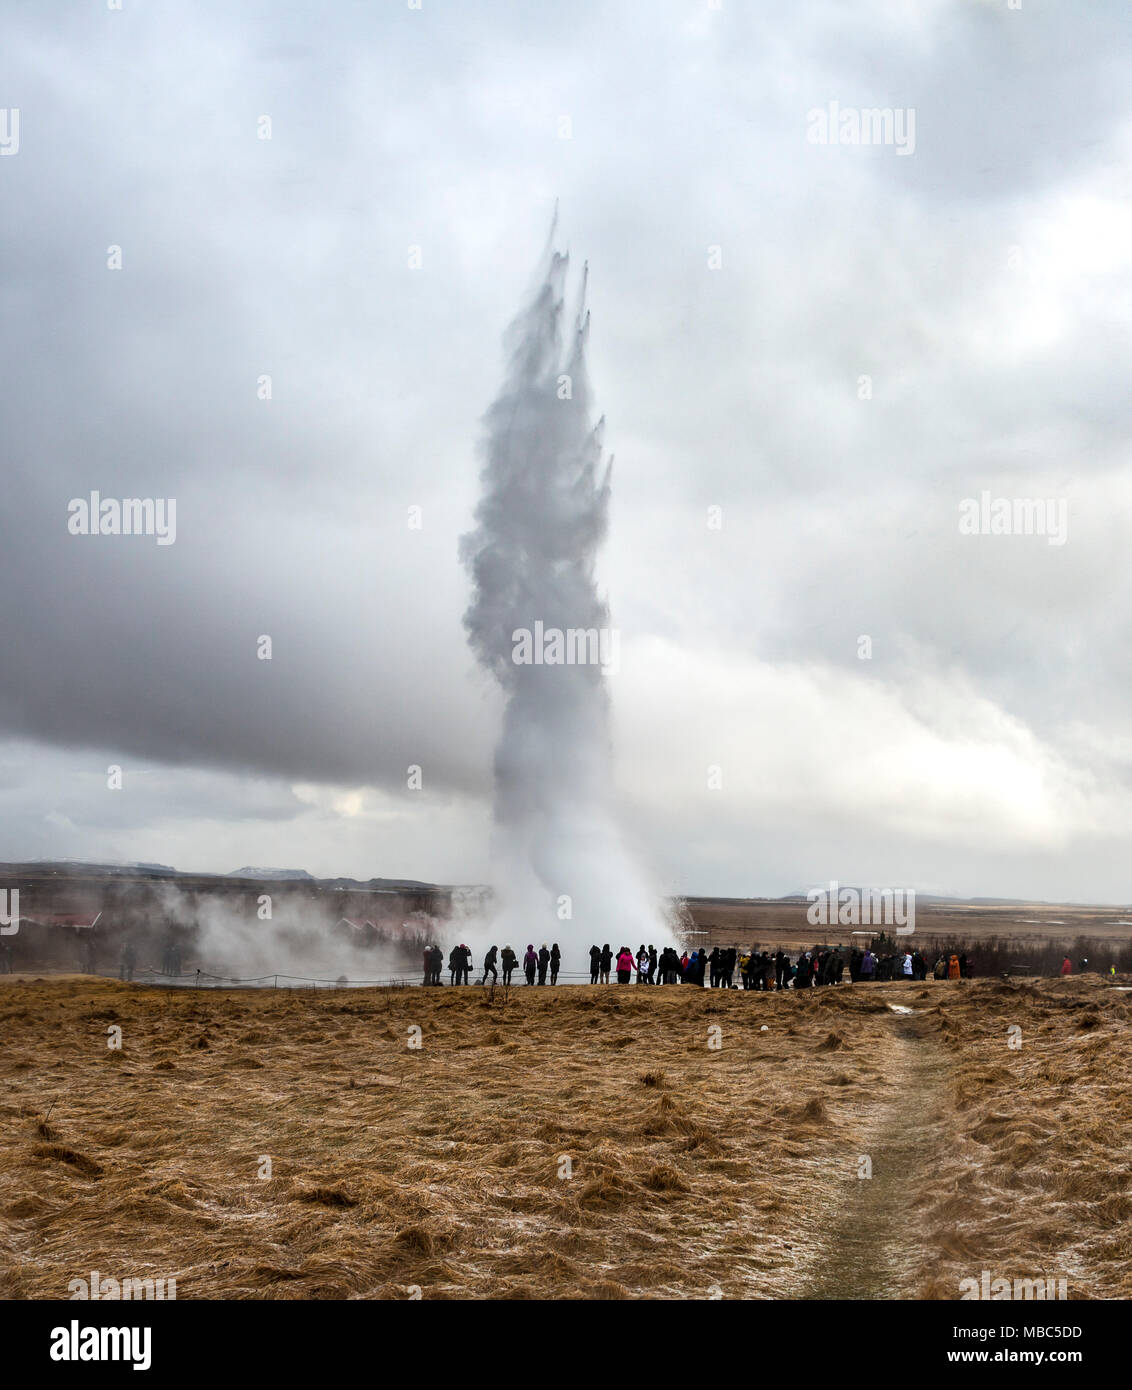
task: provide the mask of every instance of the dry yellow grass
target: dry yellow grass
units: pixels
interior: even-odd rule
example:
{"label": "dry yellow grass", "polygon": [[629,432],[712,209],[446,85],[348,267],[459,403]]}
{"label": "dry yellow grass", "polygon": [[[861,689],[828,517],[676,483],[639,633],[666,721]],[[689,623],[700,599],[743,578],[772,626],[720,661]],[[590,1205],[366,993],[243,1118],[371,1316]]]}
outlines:
{"label": "dry yellow grass", "polygon": [[[415,1285],[424,1297],[950,1297],[969,1275],[1068,1276],[1071,1297],[1132,1296],[1131,1196],[1124,1160],[1131,1131],[1129,998],[1096,977],[1063,981],[860,986],[771,995],[675,988],[513,989],[506,1001],[481,989],[378,991],[158,991],[90,979],[0,982],[3,1092],[0,1113],[0,1296],[63,1298],[73,1277],[176,1277],[178,1298],[407,1297]],[[122,1028],[122,1050],[107,1048],[109,1027]],[[258,1177],[262,1155],[272,1158],[271,1180]],[[1013,1025],[1022,1029],[1020,1050],[1007,1046]],[[411,1027],[421,1028],[421,1049],[408,1047]]]}

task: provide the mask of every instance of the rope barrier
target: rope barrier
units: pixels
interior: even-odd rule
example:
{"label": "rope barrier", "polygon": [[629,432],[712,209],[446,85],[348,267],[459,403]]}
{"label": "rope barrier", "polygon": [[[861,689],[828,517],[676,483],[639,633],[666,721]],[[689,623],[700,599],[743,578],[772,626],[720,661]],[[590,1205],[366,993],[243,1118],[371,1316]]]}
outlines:
{"label": "rope barrier", "polygon": [[[270,984],[274,987],[298,985],[332,988],[375,987],[423,987],[419,971],[393,977],[368,977],[354,978],[342,976],[333,979],[322,977],[301,977],[279,973],[250,977],[234,977],[199,970],[172,974],[150,967],[136,967],[130,982],[181,987],[185,984],[206,984],[210,987],[263,986]],[[559,971],[558,981],[590,982],[590,971]],[[467,984],[458,986],[443,981],[443,987],[460,988],[487,987],[487,978],[470,978]],[[512,982],[512,987],[528,987],[520,966],[513,973],[520,977]],[[121,978],[105,973],[101,978]],[[496,983],[500,988],[504,988],[501,977]],[[552,987],[548,978],[544,987]],[[446,969],[440,973],[451,975]]]}

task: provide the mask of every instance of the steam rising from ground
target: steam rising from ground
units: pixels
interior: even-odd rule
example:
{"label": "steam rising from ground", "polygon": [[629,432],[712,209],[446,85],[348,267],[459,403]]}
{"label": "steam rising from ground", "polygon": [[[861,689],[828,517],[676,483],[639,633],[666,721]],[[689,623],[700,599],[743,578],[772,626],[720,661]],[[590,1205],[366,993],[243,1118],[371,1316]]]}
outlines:
{"label": "steam rising from ground", "polygon": [[502,390],[485,417],[482,486],[476,529],[461,540],[461,556],[474,579],[474,597],[463,619],[474,653],[508,695],[495,763],[493,867],[498,911],[491,935],[521,951],[528,941],[558,940],[568,969],[582,970],[590,943],[636,944],[667,939],[657,902],[624,845],[614,817],[608,698],[601,667],[593,661],[568,664],[521,663],[514,660],[517,631],[609,630],[609,613],[593,579],[596,554],[606,533],[612,460],[602,464],[602,420],[593,425],[585,359],[588,324],[583,273],[577,309],[568,317],[563,300],[568,258],[551,250],[537,290],[508,330],[509,367]]}
{"label": "steam rising from ground", "polygon": [[[329,919],[301,902],[278,898],[273,902],[271,919],[260,920],[254,902],[229,902],[211,896],[190,900],[172,886],[163,889],[162,904],[166,920],[192,924],[193,930],[183,949],[182,970],[191,973],[198,967],[206,974],[243,979],[278,976],[330,981],[345,977],[350,980],[418,979],[420,949],[414,941],[399,944],[365,940],[349,928],[336,928]],[[404,923],[409,930],[432,939],[437,933],[437,924],[425,914],[411,914]],[[155,932],[147,953],[156,956],[162,940]],[[142,952],[139,956],[141,966],[157,966]]]}

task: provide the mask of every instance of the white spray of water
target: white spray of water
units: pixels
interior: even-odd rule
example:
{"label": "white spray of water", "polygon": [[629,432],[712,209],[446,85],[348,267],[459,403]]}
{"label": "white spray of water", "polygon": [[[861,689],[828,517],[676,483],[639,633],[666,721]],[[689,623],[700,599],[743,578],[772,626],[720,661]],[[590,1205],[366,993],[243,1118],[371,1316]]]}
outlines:
{"label": "white spray of water", "polygon": [[563,293],[569,258],[551,250],[538,289],[508,330],[509,367],[501,392],[487,413],[477,528],[461,540],[461,557],[473,576],[475,594],[464,619],[472,650],[508,695],[496,756],[493,861],[498,910],[489,935],[521,952],[528,942],[559,941],[568,972],[587,969],[589,945],[659,943],[667,934],[659,904],[625,845],[614,815],[608,694],[592,640],[572,648],[591,659],[571,661],[568,640],[554,663],[549,645],[543,662],[515,658],[533,654],[519,634],[590,631],[605,634],[601,657],[618,649],[593,575],[596,555],[607,529],[612,459],[602,464],[602,420],[593,425],[585,356],[589,322],[583,273],[578,309],[566,324]]}

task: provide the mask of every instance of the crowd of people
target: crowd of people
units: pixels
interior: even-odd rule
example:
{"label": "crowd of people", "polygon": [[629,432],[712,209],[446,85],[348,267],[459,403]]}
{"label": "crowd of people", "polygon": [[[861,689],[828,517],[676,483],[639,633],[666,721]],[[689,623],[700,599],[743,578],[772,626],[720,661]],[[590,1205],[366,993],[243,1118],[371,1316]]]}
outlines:
{"label": "crowd of people", "polygon": [[[561,966],[561,952],[557,942],[548,947],[545,943],[537,950],[529,943],[521,961],[527,985],[545,985],[548,977],[551,985],[557,984]],[[486,953],[483,963],[483,973],[478,983],[487,984],[489,974],[493,983],[498,983],[502,972],[502,984],[511,985],[513,974],[521,962],[509,944],[501,949],[494,945]],[[459,944],[449,952],[448,965],[451,985],[469,984],[473,967],[473,952],[466,944]],[[444,962],[443,950],[437,945],[431,945],[424,950],[424,985],[440,985]]]}
{"label": "crowd of people", "polygon": [[[590,984],[609,984],[613,974],[618,984],[656,985],[689,984],[701,987],[765,990],[797,989],[842,984],[847,974],[852,983],[895,980],[924,981],[930,973],[936,980],[968,978],[971,973],[968,955],[943,952],[932,963],[919,951],[908,947],[879,953],[870,948],[816,947],[801,952],[795,959],[780,949],[773,954],[753,946],[747,952],[735,947],[677,952],[671,945],[658,953],[655,946],[641,944],[635,954],[627,945],[614,950],[608,945],[590,947]],[[561,952],[557,943],[536,949],[529,942],[520,963],[527,985],[556,985],[561,971]],[[511,946],[492,946],[484,957],[479,984],[496,983],[511,984],[520,959]],[[465,943],[453,947],[448,956],[449,984],[469,985],[474,968],[473,951]],[[441,985],[445,954],[438,945],[430,945],[424,952],[424,985]]]}
{"label": "crowd of people", "polygon": [[918,950],[891,951],[881,955],[869,948],[817,947],[801,952],[796,960],[780,949],[773,954],[753,946],[746,953],[737,947],[677,952],[669,946],[658,955],[655,947],[641,945],[635,954],[625,945],[614,954],[608,945],[590,947],[590,983],[608,983],[613,968],[620,985],[635,979],[641,985],[688,983],[702,987],[766,990],[792,988],[797,989],[842,983],[847,973],[852,983],[891,980],[925,980],[930,969],[934,979],[968,978],[971,969],[966,954],[939,954],[932,967]]}

